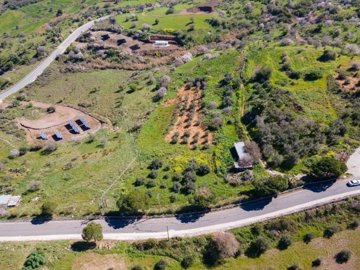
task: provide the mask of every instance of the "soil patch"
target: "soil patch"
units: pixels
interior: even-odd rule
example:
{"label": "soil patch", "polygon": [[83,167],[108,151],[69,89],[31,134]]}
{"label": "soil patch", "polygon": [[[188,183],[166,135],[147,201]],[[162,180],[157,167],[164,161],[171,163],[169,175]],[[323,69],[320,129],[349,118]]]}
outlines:
{"label": "soil patch", "polygon": [[[100,130],[102,126],[101,122],[91,115],[77,109],[60,105],[53,105],[37,102],[31,102],[32,106],[43,109],[46,109],[52,106],[55,110],[54,112],[41,114],[36,120],[31,120],[23,118],[16,119],[19,127],[25,130],[27,135],[27,139],[30,144],[44,144],[49,141],[58,142],[76,140],[82,139],[89,134],[93,134]],[[68,125],[71,120],[77,129],[77,133]],[[85,127],[78,119],[83,119],[88,124],[90,128]],[[62,135],[62,139],[58,139],[53,135],[58,132]],[[46,134],[46,139],[40,138],[40,134]]]}
{"label": "soil patch", "polygon": [[165,103],[165,107],[175,103],[176,103],[178,107],[176,111],[177,117],[176,121],[169,133],[166,136],[166,141],[174,144],[176,143],[187,144],[190,148],[195,148],[199,145],[211,144],[213,140],[213,135],[205,126],[201,121],[202,97],[202,91],[197,88],[193,88],[187,89],[184,87],[179,89],[176,100],[170,100]]}
{"label": "soil patch", "polygon": [[360,90],[360,74],[357,73],[346,76],[346,78],[339,78],[339,76],[336,77],[336,81],[337,81],[339,85],[341,85],[346,92],[355,92]]}

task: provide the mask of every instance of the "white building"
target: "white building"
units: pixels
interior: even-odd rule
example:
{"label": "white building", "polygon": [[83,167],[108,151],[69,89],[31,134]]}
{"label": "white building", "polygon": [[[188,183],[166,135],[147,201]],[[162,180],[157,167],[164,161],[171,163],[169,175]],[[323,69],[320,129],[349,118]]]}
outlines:
{"label": "white building", "polygon": [[169,46],[169,42],[165,40],[155,40],[155,41],[153,45],[157,47],[165,47]]}
{"label": "white building", "polygon": [[0,207],[13,207],[17,206],[20,202],[21,200],[21,196],[4,195],[0,195]]}

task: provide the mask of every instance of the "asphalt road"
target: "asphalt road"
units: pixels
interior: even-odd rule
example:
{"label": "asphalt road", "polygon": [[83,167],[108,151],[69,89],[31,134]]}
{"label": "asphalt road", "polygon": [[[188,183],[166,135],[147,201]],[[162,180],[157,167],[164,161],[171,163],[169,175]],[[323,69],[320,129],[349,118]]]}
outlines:
{"label": "asphalt road", "polygon": [[[124,240],[136,240],[154,238],[162,238],[180,236],[191,236],[209,233],[220,230],[226,230],[237,227],[246,226],[261,221],[307,209],[351,196],[360,195],[360,187],[346,187],[346,181],[342,180],[334,183],[326,183],[319,185],[312,185],[300,190],[284,194],[276,198],[270,199],[264,199],[248,203],[229,209],[203,214],[185,215],[172,217],[160,218],[136,219],[114,218],[94,220],[102,225],[105,239]],[[46,221],[36,219],[30,222],[6,222],[0,223],[0,241],[52,240],[71,239],[81,239],[81,234],[82,228],[90,221],[82,220]]]}
{"label": "asphalt road", "polygon": [[11,95],[19,91],[26,86],[30,84],[36,80],[38,76],[40,76],[49,65],[55,60],[57,56],[62,54],[80,35],[88,30],[93,26],[95,22],[101,21],[106,19],[110,16],[105,16],[98,19],[89,22],[81,26],[71,33],[52,53],[47,57],[34,69],[18,82],[12,86],[6,89],[0,93],[0,102]]}

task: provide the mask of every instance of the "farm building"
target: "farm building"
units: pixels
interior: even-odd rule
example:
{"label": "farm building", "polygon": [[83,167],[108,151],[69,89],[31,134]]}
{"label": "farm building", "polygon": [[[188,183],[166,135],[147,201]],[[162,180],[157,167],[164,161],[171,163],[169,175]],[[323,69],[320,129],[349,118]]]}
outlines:
{"label": "farm building", "polygon": [[0,195],[0,207],[14,207],[18,205],[21,200],[21,196],[4,195]]}
{"label": "farm building", "polygon": [[250,154],[246,152],[245,142],[239,142],[234,144],[234,148],[237,156],[236,159],[235,163],[234,161],[234,166],[236,170],[241,170],[252,169],[254,160]]}
{"label": "farm building", "polygon": [[154,42],[154,46],[159,47],[165,47],[169,46],[169,42],[165,40],[157,40]]}

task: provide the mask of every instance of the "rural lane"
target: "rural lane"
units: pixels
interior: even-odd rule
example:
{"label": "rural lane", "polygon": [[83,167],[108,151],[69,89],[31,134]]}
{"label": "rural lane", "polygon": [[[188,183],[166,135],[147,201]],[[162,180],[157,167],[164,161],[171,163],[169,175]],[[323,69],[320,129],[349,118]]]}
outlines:
{"label": "rural lane", "polygon": [[34,69],[18,82],[1,92],[0,93],[0,103],[6,98],[15,93],[21,90],[21,89],[35,81],[44,71],[56,58],[58,56],[64,53],[67,48],[83,33],[90,29],[95,23],[107,19],[111,15],[108,15],[88,22],[78,28],[74,31],[48,56]]}
{"label": "rural lane", "polygon": [[[332,184],[326,183],[310,186],[306,188],[284,194],[272,199],[267,198],[252,202],[242,204],[233,208],[201,214],[190,214],[172,217],[135,219],[125,218],[119,218],[99,219],[93,221],[102,224],[104,234],[104,239],[115,240],[140,240],[152,238],[157,239],[171,237],[180,237],[193,236],[210,233],[221,230],[225,230],[248,225],[258,222],[304,210],[352,196],[360,195],[360,186],[351,188],[346,186],[346,181],[340,180]],[[34,220],[31,222],[4,222],[0,223],[0,241],[61,240],[69,239],[76,240],[80,240],[82,228],[90,221],[86,220],[57,220],[45,222],[41,220]]]}

